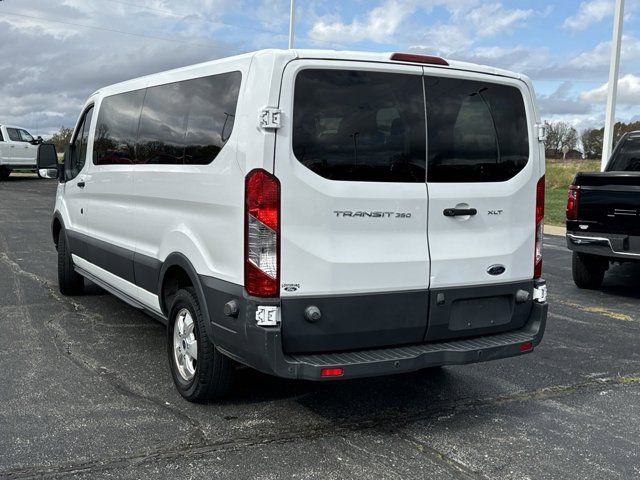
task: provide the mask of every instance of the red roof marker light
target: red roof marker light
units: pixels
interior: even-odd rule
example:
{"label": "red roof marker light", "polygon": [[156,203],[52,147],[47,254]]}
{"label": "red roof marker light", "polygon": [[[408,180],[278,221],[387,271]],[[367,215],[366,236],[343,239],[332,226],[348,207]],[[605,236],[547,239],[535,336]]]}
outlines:
{"label": "red roof marker light", "polygon": [[389,58],[395,61],[416,63],[429,64],[436,65],[449,66],[449,63],[444,59],[440,57],[428,55],[413,54],[403,53],[395,53]]}

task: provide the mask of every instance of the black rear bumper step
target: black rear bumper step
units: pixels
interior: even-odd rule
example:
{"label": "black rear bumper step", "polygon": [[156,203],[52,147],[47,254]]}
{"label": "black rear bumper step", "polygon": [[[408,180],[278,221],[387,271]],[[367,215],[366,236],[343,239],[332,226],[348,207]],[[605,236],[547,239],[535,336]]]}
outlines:
{"label": "black rear bumper step", "polygon": [[[548,305],[544,304],[534,304],[531,317],[524,328],[516,331],[467,339],[407,346],[343,352],[314,354],[297,354],[285,355],[284,359],[289,366],[289,371],[295,370],[295,378],[311,380],[331,380],[367,377],[408,372],[436,366],[472,363],[487,361],[529,353],[540,343],[545,329]],[[327,368],[343,368],[343,374],[338,377],[321,377],[321,371]]]}

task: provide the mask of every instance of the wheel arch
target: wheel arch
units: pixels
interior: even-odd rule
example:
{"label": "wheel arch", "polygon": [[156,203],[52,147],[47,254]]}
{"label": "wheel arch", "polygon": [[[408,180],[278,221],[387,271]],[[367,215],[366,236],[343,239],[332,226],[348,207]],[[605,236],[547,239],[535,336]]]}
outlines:
{"label": "wheel arch", "polygon": [[185,274],[190,284],[194,289],[198,298],[201,310],[207,319],[207,326],[210,330],[210,317],[206,300],[199,276],[192,264],[184,254],[177,252],[170,253],[162,264],[160,271],[158,282],[158,298],[162,312],[168,319],[170,305],[168,305],[169,295],[166,295],[165,288],[169,287],[169,282],[177,278],[177,283],[179,287],[184,279],[179,277]]}
{"label": "wheel arch", "polygon": [[59,240],[60,233],[65,227],[65,225],[61,214],[57,210],[53,216],[51,224],[51,230],[52,238],[57,249]]}

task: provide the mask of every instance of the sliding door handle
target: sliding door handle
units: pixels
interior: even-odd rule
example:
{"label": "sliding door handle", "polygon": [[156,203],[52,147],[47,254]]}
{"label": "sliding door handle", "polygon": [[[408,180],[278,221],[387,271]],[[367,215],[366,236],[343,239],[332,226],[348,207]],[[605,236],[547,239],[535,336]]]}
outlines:
{"label": "sliding door handle", "polygon": [[474,208],[446,208],[443,212],[444,216],[450,217],[461,216],[472,216],[477,214],[477,210]]}

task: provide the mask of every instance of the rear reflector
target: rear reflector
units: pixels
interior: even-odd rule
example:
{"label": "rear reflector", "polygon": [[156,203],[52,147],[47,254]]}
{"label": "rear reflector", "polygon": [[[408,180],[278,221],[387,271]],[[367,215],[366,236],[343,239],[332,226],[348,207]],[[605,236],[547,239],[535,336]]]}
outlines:
{"label": "rear reflector", "polygon": [[537,183],[536,194],[535,223],[535,243],[534,266],[534,279],[539,279],[542,275],[543,245],[544,235],[544,217],[545,195],[545,176],[542,176]]}
{"label": "rear reflector", "polygon": [[533,349],[533,345],[532,342],[526,342],[521,344],[520,344],[519,348],[520,352],[525,352],[529,351]]}
{"label": "rear reflector", "polygon": [[569,220],[578,220],[578,213],[580,196],[580,192],[579,187],[575,185],[571,185],[569,188],[568,195],[566,210],[566,218]]}
{"label": "rear reflector", "polygon": [[390,58],[391,60],[415,63],[449,66],[449,63],[444,59],[440,57],[435,56],[414,54],[400,53],[394,53]]}
{"label": "rear reflector", "polygon": [[343,374],[343,368],[339,367],[335,367],[337,368],[325,368],[321,369],[320,374],[321,377],[333,377],[342,376]]}

